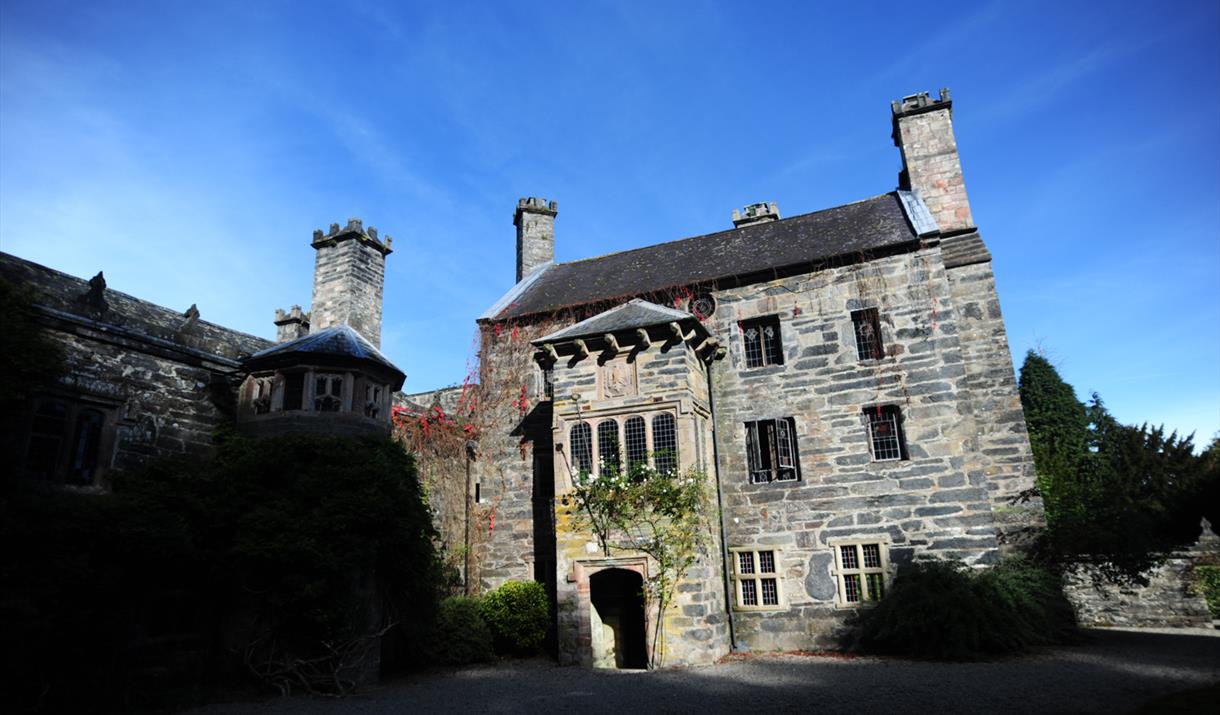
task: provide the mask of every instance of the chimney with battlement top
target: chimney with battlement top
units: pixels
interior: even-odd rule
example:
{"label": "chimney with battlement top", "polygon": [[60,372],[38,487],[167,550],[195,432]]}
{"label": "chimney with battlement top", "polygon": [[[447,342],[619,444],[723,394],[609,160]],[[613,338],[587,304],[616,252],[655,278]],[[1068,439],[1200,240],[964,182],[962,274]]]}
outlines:
{"label": "chimney with battlement top", "polygon": [[933,99],[924,91],[892,102],[893,140],[902,153],[903,170],[899,177],[899,188],[917,190],[943,233],[950,235],[975,229],[967,196],[951,118],[952,103],[948,89],[940,89],[939,98]]}
{"label": "chimney with battlement top", "polygon": [[392,238],[387,236],[380,238],[375,227],[365,229],[361,220],[353,217],[344,228],[332,223],[327,232],[314,230],[312,245],[316,251],[315,274],[310,316],[311,328],[314,332],[336,325],[347,324],[376,346],[380,346],[385,257],[392,252]]}
{"label": "chimney with battlement top", "polygon": [[520,282],[523,278],[539,267],[554,262],[554,220],[557,214],[557,203],[543,198],[530,197],[519,199],[514,215],[514,224],[517,229],[517,247],[516,281]]}
{"label": "chimney with battlement top", "polygon": [[277,328],[277,343],[284,343],[304,336],[309,333],[310,323],[309,314],[303,312],[301,306],[295,305],[287,312],[281,309],[276,309],[274,322]]}
{"label": "chimney with battlement top", "polygon": [[739,228],[760,223],[779,220],[780,216],[775,202],[762,202],[748,205],[742,210],[733,209],[732,220],[735,228]]}

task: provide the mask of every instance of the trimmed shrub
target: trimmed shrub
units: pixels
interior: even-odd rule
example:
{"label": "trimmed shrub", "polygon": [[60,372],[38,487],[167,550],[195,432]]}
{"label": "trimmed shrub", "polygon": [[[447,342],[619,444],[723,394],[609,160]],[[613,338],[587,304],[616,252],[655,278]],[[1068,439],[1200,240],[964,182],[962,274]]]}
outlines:
{"label": "trimmed shrub", "polygon": [[921,658],[960,660],[1020,652],[1032,646],[1061,642],[1069,638],[1075,628],[1071,608],[1062,594],[1057,575],[1022,559],[1012,559],[986,571],[972,571],[960,563],[945,561],[920,562],[903,566],[885,598],[863,617],[862,647],[869,651]]}
{"label": "trimmed shrub", "polygon": [[480,601],[480,612],[493,634],[497,652],[525,655],[534,654],[544,642],[550,622],[548,600],[543,586],[536,582],[508,581]]}
{"label": "trimmed shrub", "polygon": [[492,633],[480,613],[478,600],[459,596],[451,596],[440,603],[430,649],[433,661],[451,665],[460,665],[491,661],[494,657]]}
{"label": "trimmed shrub", "polygon": [[1198,566],[1195,571],[1198,575],[1201,589],[1213,618],[1220,619],[1220,566],[1209,566]]}

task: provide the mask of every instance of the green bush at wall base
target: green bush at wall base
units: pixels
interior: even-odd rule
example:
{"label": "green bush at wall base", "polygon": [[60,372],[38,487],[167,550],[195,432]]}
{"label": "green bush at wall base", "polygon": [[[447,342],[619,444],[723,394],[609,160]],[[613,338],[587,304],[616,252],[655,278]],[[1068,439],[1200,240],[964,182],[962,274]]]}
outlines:
{"label": "green bush at wall base", "polygon": [[957,562],[940,561],[909,564],[901,568],[888,595],[863,618],[862,648],[869,651],[921,658],[960,660],[1020,652],[1032,646],[1062,642],[1070,638],[1075,628],[1072,611],[1062,593],[1057,574],[1022,559],[1012,559],[986,571],[973,571]]}
{"label": "green bush at wall base", "polygon": [[509,653],[517,655],[528,655],[537,652],[545,640],[549,624],[549,610],[547,597],[543,586],[536,582],[508,581],[499,588],[485,596],[480,603],[480,612],[493,634],[497,652]]}
{"label": "green bush at wall base", "polygon": [[1200,566],[1196,568],[1201,588],[1211,614],[1214,619],[1220,619],[1220,566]]}
{"label": "green bush at wall base", "polygon": [[440,603],[430,649],[432,661],[452,665],[460,665],[491,661],[494,657],[492,632],[480,614],[478,600],[453,595]]}

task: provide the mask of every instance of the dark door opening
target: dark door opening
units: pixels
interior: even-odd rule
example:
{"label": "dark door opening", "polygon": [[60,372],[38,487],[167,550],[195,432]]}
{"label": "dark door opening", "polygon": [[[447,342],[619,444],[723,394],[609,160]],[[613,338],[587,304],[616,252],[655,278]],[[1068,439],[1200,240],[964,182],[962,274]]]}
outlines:
{"label": "dark door opening", "polygon": [[634,571],[612,568],[595,573],[590,578],[590,598],[593,608],[592,618],[594,631],[592,640],[594,665],[602,667],[613,667],[623,669],[642,669],[647,667],[645,614],[642,576]]}

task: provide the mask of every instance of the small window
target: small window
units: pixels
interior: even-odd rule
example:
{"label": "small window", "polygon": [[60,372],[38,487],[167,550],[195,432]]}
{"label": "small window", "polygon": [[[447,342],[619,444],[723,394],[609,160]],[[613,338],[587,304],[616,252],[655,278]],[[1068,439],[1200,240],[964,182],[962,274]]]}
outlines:
{"label": "small window", "polygon": [[752,368],[783,364],[780,325],[778,315],[742,321],[740,325],[747,368]]}
{"label": "small window", "polygon": [[646,424],[644,418],[639,416],[634,416],[627,419],[624,425],[624,438],[626,450],[627,468],[629,474],[638,467],[647,466],[647,443]]}
{"label": "small window", "polygon": [[380,415],[381,405],[382,386],[377,385],[365,384],[365,402],[364,411],[366,416],[372,418],[376,418]]}
{"label": "small window", "polygon": [[876,602],[885,596],[887,565],[885,545],[880,543],[841,543],[833,546],[835,553],[835,562],[840,604],[846,606],[858,605]]}
{"label": "small window", "polygon": [[98,468],[98,459],[104,419],[103,413],[95,409],[80,409],[77,415],[75,433],[67,478],[67,483],[80,486],[89,486],[94,484]]}
{"label": "small window", "polygon": [[549,364],[548,365],[540,366],[539,370],[540,392],[543,400],[553,400],[554,392],[554,370],[553,365]]}
{"label": "small window", "polygon": [[339,412],[342,404],[341,400],[343,379],[341,375],[321,374],[315,376],[315,389],[314,410],[321,412]]}
{"label": "small window", "polygon": [[572,427],[569,434],[573,464],[572,466],[578,475],[591,473],[593,469],[592,432],[589,424],[581,422]]}
{"label": "small window", "polygon": [[274,381],[271,377],[255,378],[252,389],[252,405],[256,414],[265,414],[271,412],[271,404]]}
{"label": "small window", "polygon": [[897,406],[878,406],[865,407],[864,412],[867,417],[871,451],[874,461],[886,461],[903,460],[908,458],[902,426],[901,412]]}
{"label": "small window", "polygon": [[773,550],[739,550],[733,550],[733,574],[736,587],[736,606],[741,609],[753,609],[776,608],[781,606],[780,582],[777,569],[777,553]]}
{"label": "small window", "polygon": [[775,481],[795,481],[799,479],[799,466],[795,435],[795,427],[793,418],[787,418],[755,421],[745,423],[747,440],[747,460],[750,483],[763,483]]}
{"label": "small window", "polygon": [[854,311],[851,314],[858,356],[859,360],[869,360],[880,359],[884,357],[880,328],[879,315],[876,308]]}
{"label": "small window", "polygon": [[291,373],[284,376],[284,396],[282,409],[286,411],[302,409],[303,400],[304,382],[305,377],[303,373]]}
{"label": "small window", "polygon": [[618,474],[621,466],[619,443],[619,429],[617,421],[609,419],[599,423],[597,428],[599,465],[599,474]]}
{"label": "small window", "polygon": [[678,466],[678,454],[676,438],[675,419],[671,413],[661,413],[652,418],[652,428],[654,464],[657,471],[663,473],[668,473],[676,471]]}

